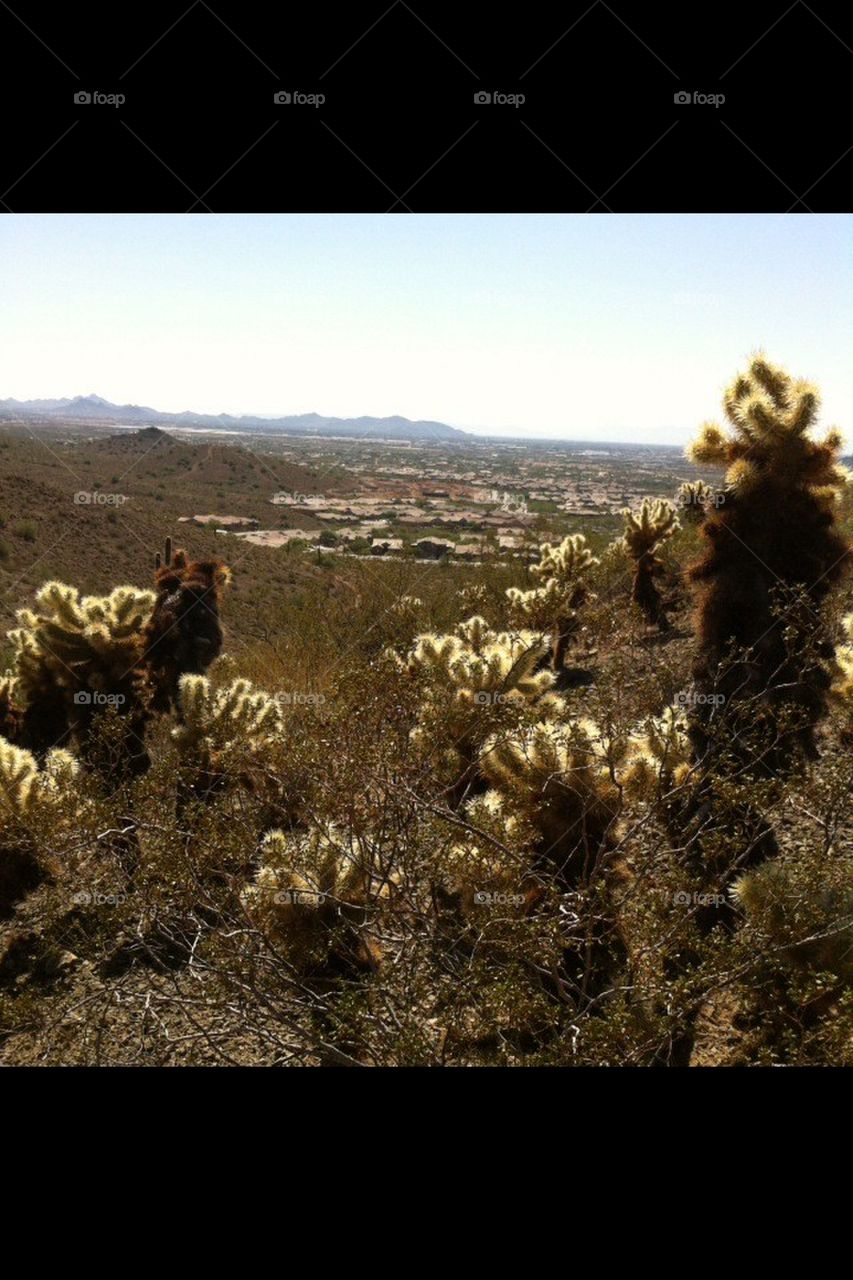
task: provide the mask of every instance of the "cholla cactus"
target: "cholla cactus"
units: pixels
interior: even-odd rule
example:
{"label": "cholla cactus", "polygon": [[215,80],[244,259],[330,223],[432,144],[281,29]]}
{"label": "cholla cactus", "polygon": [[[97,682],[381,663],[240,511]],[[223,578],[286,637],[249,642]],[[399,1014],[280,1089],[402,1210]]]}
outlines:
{"label": "cholla cactus", "polygon": [[[18,612],[19,627],[8,633],[15,647],[14,665],[0,682],[0,730],[18,745],[42,755],[66,739],[110,787],[145,770],[150,764],[143,737],[153,708],[167,710],[173,703],[181,673],[204,671],[221,650],[222,636],[218,615],[219,591],[231,573],[220,561],[188,564],[185,552],[173,552],[167,538],[165,566],[157,556],[156,593],[127,585],[115,588],[107,597],[81,597],[78,589],[60,582],[47,582],[36,595],[34,607]],[[116,724],[95,723],[98,713],[115,711]]]}
{"label": "cholla cactus", "polygon": [[[535,888],[529,874],[528,860],[522,848],[534,832],[532,827],[528,833],[523,817],[511,811],[503,793],[495,788],[466,802],[461,814],[472,829],[454,842],[439,861],[442,885],[436,886],[438,902],[466,915],[476,914],[475,908],[496,895],[510,895],[514,907],[528,903],[534,895]],[[484,838],[493,835],[494,841]]]}
{"label": "cholla cactus", "polygon": [[675,508],[664,499],[653,500],[644,499],[639,512],[636,516],[628,508],[622,511],[627,526],[621,544],[636,563],[631,597],[642,611],[649,623],[658,625],[661,631],[669,630],[669,625],[662,599],[654,579],[664,571],[663,562],[655,556],[654,551],[680,528]]}
{"label": "cholla cactus", "polygon": [[620,776],[620,782],[630,794],[648,799],[662,791],[666,793],[683,784],[690,774],[690,762],[691,746],[687,731],[687,718],[683,708],[669,705],[659,717],[652,717],[642,729],[631,735]]}
{"label": "cholla cactus", "polygon": [[676,506],[686,520],[691,523],[698,524],[704,520],[709,507],[719,505],[725,500],[722,494],[700,479],[694,482],[684,482],[679,488],[676,495]]}
{"label": "cholla cactus", "polygon": [[540,561],[531,567],[531,572],[541,583],[540,587],[527,591],[512,587],[507,590],[510,621],[519,625],[553,631],[552,666],[557,673],[563,668],[566,646],[577,623],[577,611],[588,595],[587,579],[591,570],[600,563],[587,546],[583,534],[568,535],[558,546],[547,543],[540,548]]}
{"label": "cholla cactus", "polygon": [[32,753],[16,747],[0,737],[0,821],[15,818],[25,819],[36,812],[54,808],[74,798],[70,794],[80,772],[79,763],[69,751],[58,748],[48,753],[41,769]]}
{"label": "cholla cactus", "polygon": [[333,825],[324,830],[313,828],[309,833],[287,834],[280,830],[269,831],[261,842],[261,863],[254,880],[241,894],[241,902],[250,920],[301,969],[328,961],[331,952],[359,967],[374,968],[381,958],[381,948],[365,927],[368,910],[389,901],[397,879],[370,839],[346,833]]}
{"label": "cholla cactus", "polygon": [[[844,572],[850,549],[836,522],[836,502],[847,480],[838,460],[842,436],[833,428],[818,442],[808,434],[818,418],[819,392],[810,382],[796,380],[758,354],[725,392],[723,404],[732,431],[726,435],[717,424],[707,422],[689,452],[695,462],[727,466],[725,501],[708,516],[701,530],[707,543],[704,557],[689,570],[700,589],[698,628],[699,651],[694,673],[701,691],[722,693],[727,700],[755,699],[775,708],[768,716],[767,735],[775,744],[768,754],[752,749],[764,768],[777,769],[789,765],[797,747],[814,756],[814,727],[824,713],[831,678],[823,663],[832,656],[832,645],[819,615],[821,603]],[[773,721],[783,706],[797,710],[801,722],[796,732],[779,733]],[[701,754],[710,745],[699,715],[692,717],[697,748]],[[780,617],[779,588],[795,598]],[[731,661],[731,646],[741,657]]]}
{"label": "cholla cactus", "polygon": [[616,836],[620,805],[620,793],[613,780],[613,766],[625,749],[619,744],[604,744],[597,726],[588,720],[570,726],[545,721],[512,735],[495,735],[485,744],[481,767],[488,781],[502,794],[508,813],[514,813],[532,823],[538,833],[537,852],[540,859],[552,867],[566,884],[590,879],[597,868],[600,853]]}
{"label": "cholla cactus", "polygon": [[43,821],[49,824],[51,845],[57,840],[60,828],[76,815],[81,805],[77,792],[79,764],[69,752],[58,748],[49,752],[41,769],[33,754],[0,738],[0,918],[10,914],[16,902],[40,883],[46,872],[42,841],[39,837],[39,826]]}
{"label": "cholla cactus", "polygon": [[189,561],[185,550],[172,551],[171,539],[167,538],[163,565],[159,553],[156,558],[155,586],[157,594],[153,609],[144,631],[144,661],[147,675],[154,691],[153,705],[160,710],[170,710],[177,700],[179,680],[184,674],[203,674],[221,652],[223,641],[220,614],[221,592],[231,579],[231,570],[220,561]]}
{"label": "cholla cactus", "polygon": [[107,597],[81,597],[77,588],[52,580],[36,594],[34,608],[18,611],[19,627],[8,634],[15,647],[14,667],[7,675],[0,698],[19,709],[18,740],[40,753],[66,737],[86,758],[91,758],[93,717],[112,707],[122,718],[125,743],[124,761],[134,773],[148,765],[142,740],[147,712],[140,663],[142,652],[142,629],[155,601],[154,593],[129,586],[116,587]]}
{"label": "cholla cactus", "polygon": [[439,772],[455,782],[459,798],[474,775],[482,743],[497,725],[511,719],[525,708],[535,706],[539,715],[554,715],[564,707],[561,699],[553,692],[555,677],[552,671],[535,669],[546,651],[539,634],[533,631],[493,632],[483,618],[475,616],[458,625],[454,634],[420,636],[400,664],[423,684],[419,722],[413,732],[413,741],[425,750],[439,752]]}
{"label": "cholla cactus", "polygon": [[239,679],[219,688],[215,688],[207,676],[185,675],[180,679],[178,703],[182,722],[172,730],[172,737],[182,758],[192,775],[189,791],[197,796],[219,790],[230,772],[240,770],[257,758],[280,736],[283,725],[282,708],[277,699],[256,688],[247,679]]}
{"label": "cholla cactus", "polygon": [[782,957],[793,966],[832,972],[847,982],[853,981],[853,895],[849,868],[846,888],[824,887],[816,892],[797,890],[790,870],[776,860],[742,875],[730,888],[731,897],[753,925],[767,935],[781,950]]}

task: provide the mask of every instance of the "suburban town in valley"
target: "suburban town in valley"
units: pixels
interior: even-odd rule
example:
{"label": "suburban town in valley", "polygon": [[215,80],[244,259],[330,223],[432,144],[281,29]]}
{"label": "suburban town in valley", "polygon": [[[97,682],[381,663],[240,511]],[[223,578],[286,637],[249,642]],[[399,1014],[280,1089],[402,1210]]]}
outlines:
{"label": "suburban town in valley", "polygon": [[[615,527],[621,511],[648,496],[672,496],[680,483],[699,474],[676,447],[608,444],[488,442],[434,443],[269,438],[265,436],[242,442],[269,461],[267,476],[272,486],[265,508],[249,516],[220,511],[187,513],[182,519],[261,546],[281,547],[289,543],[333,553],[367,556],[412,556],[423,559],[450,558],[473,561],[492,555],[534,556],[543,536],[562,536],[568,531]],[[274,487],[277,460],[309,467],[317,474],[320,492],[310,493]]]}

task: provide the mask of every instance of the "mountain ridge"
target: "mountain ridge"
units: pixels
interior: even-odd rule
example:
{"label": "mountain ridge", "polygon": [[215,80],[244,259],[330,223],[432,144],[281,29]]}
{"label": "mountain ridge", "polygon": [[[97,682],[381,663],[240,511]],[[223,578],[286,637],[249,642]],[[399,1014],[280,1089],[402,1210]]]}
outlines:
{"label": "mountain ridge", "polygon": [[263,417],[254,415],[202,414],[187,409],[178,413],[165,413],[143,405],[116,405],[94,394],[61,399],[43,399],[22,401],[11,398],[0,400],[0,416],[20,415],[147,425],[169,424],[176,426],[195,426],[236,431],[277,432],[288,434],[350,435],[363,437],[448,440],[469,438],[469,433],[444,423],[427,420],[410,420],[399,415],[376,417],[366,415],[350,418],[340,418],[312,413],[274,417]]}

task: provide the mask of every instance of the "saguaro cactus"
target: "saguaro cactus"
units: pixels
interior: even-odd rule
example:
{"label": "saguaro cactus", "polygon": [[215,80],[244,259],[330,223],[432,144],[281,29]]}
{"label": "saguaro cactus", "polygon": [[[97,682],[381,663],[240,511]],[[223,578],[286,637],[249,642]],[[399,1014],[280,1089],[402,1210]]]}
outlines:
{"label": "saguaro cactus", "polygon": [[549,541],[539,548],[540,561],[529,570],[543,584],[530,591],[523,591],[518,587],[509,587],[506,594],[509,602],[510,621],[524,627],[539,627],[552,632],[551,667],[556,672],[562,671],[568,642],[577,625],[578,609],[589,596],[587,580],[590,570],[600,563],[590,550],[582,533],[571,534],[555,547]]}
{"label": "saguaro cactus", "polygon": [[[826,663],[834,651],[820,615],[820,605],[844,572],[851,548],[836,524],[835,507],[847,477],[838,463],[841,435],[833,428],[819,442],[809,436],[819,410],[819,393],[812,383],[796,380],[758,354],[725,392],[723,405],[732,430],[727,435],[715,423],[706,423],[688,453],[697,464],[727,466],[725,501],[708,515],[702,530],[707,545],[704,556],[689,571],[699,588],[698,655],[693,672],[701,695],[691,731],[700,754],[708,747],[701,708],[715,705],[706,695],[719,692],[728,701],[751,699],[756,716],[766,713],[769,747],[752,753],[771,771],[790,761],[795,745],[814,755],[814,727],[824,713],[831,679]],[[796,711],[800,722],[792,732],[781,732],[775,721],[783,707]]]}
{"label": "saguaro cactus", "polygon": [[664,632],[670,627],[661,595],[655,581],[664,570],[663,562],[654,554],[656,549],[680,528],[675,509],[665,500],[644,500],[637,516],[628,509],[623,510],[626,526],[623,541],[625,548],[636,563],[632,589],[632,598],[642,611],[649,623],[655,624]]}

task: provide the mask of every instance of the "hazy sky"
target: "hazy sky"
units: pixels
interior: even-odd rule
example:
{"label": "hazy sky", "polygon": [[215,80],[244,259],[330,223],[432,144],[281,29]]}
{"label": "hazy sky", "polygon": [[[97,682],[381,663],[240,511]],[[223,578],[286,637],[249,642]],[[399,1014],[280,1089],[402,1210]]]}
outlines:
{"label": "hazy sky", "polygon": [[95,392],[113,401],[147,404],[159,409],[279,415],[312,411],[337,416],[398,414],[502,433],[589,439],[683,442],[703,419],[718,415],[720,390],[755,347],[821,385],[826,417],[853,438],[853,218],[817,215],[15,215],[0,218],[0,398],[60,397]]}

